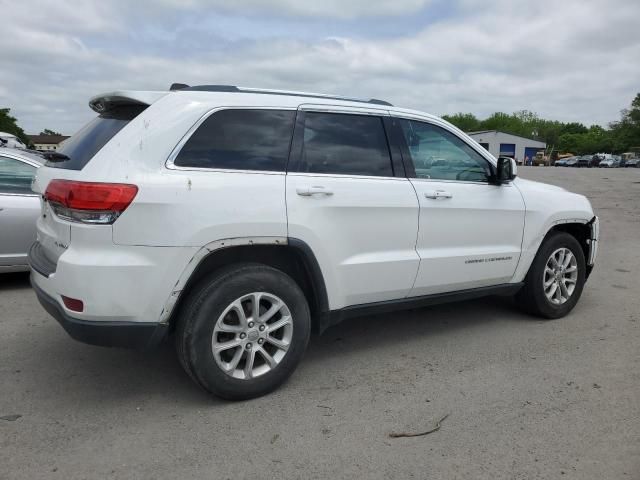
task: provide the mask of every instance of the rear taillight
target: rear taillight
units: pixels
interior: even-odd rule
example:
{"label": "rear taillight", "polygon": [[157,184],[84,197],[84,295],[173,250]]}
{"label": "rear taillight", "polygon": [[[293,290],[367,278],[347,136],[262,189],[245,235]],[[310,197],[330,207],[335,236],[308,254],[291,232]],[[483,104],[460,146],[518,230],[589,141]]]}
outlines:
{"label": "rear taillight", "polygon": [[77,222],[95,224],[112,224],[124,210],[130,205],[137,193],[139,187],[129,184],[86,182],[56,179],[50,182],[44,195],[45,200],[50,204],[52,209],[57,216],[66,220]]}

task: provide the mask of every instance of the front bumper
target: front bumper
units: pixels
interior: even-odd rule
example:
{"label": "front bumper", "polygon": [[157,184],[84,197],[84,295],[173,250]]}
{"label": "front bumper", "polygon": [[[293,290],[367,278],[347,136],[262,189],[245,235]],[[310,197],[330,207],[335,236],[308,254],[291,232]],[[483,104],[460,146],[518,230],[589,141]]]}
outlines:
{"label": "front bumper", "polygon": [[589,223],[590,228],[589,251],[587,261],[587,265],[591,267],[595,264],[596,259],[598,251],[599,229],[599,218],[595,215]]}
{"label": "front bumper", "polygon": [[168,330],[167,324],[120,321],[93,321],[78,319],[71,316],[61,307],[57,301],[42,290],[33,280],[34,273],[32,273],[32,285],[39,301],[48,313],[56,319],[70,336],[76,340],[93,345],[112,347],[143,349],[151,348],[157,345],[166,337]]}

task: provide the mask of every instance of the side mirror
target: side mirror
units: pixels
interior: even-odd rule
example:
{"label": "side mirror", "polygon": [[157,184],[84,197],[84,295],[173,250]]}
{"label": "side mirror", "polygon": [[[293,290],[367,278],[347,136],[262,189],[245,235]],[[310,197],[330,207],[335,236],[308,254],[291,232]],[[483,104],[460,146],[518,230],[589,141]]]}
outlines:
{"label": "side mirror", "polygon": [[517,165],[514,159],[507,157],[499,157],[498,159],[496,173],[496,183],[501,184],[508,183],[515,179],[517,175]]}

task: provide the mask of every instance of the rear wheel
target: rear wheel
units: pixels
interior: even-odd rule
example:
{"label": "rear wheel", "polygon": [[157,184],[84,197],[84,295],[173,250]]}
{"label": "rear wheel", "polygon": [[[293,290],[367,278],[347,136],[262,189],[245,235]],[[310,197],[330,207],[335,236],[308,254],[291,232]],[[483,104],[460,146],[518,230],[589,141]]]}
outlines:
{"label": "rear wheel", "polygon": [[184,368],[191,377],[207,391],[225,399],[236,400],[248,399],[266,394],[281,385],[294,371],[306,350],[310,333],[310,315],[305,296],[295,281],[279,270],[260,264],[244,264],[225,269],[200,283],[186,299],[180,315],[176,338],[178,355]]}
{"label": "rear wheel", "polygon": [[527,312],[541,317],[550,319],[563,317],[573,309],[581,295],[585,281],[586,266],[583,250],[576,238],[565,232],[556,232],[547,237],[541,246],[525,278],[525,284],[516,297],[519,305]]}

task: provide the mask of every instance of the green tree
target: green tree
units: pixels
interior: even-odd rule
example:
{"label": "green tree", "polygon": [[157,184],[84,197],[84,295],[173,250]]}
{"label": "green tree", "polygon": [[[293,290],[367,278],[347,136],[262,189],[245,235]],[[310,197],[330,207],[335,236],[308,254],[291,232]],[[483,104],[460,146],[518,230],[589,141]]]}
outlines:
{"label": "green tree", "polygon": [[39,135],[50,135],[61,136],[62,134],[58,132],[49,129],[45,129],[39,133],[41,134]]}
{"label": "green tree", "polygon": [[19,138],[26,146],[31,146],[31,142],[23,130],[18,126],[16,117],[11,116],[9,108],[0,108],[0,131],[12,134]]}
{"label": "green tree", "polygon": [[560,135],[567,134],[580,134],[588,132],[588,128],[581,123],[576,122],[573,122],[562,125],[560,129]]}
{"label": "green tree", "polygon": [[465,131],[488,130],[497,130],[546,142],[549,147],[554,146],[556,151],[567,152],[578,154],[589,154],[599,152],[621,153],[629,150],[634,147],[640,149],[640,93],[635,96],[629,108],[621,111],[620,120],[610,123],[608,129],[595,125],[588,127],[578,122],[563,123],[558,121],[543,119],[533,112],[526,110],[517,111],[511,114],[497,112],[482,120],[471,113],[457,113],[453,115],[444,115],[443,118]]}
{"label": "green tree", "polygon": [[468,113],[457,113],[452,115],[443,115],[442,118],[447,121],[464,131],[467,132],[475,131],[480,129],[480,122],[474,114]]}
{"label": "green tree", "polygon": [[640,92],[633,100],[629,109],[623,109],[621,112],[621,117],[619,121],[613,122],[609,125],[611,131],[613,147],[616,152],[621,153],[629,150],[635,147],[640,149]]}

